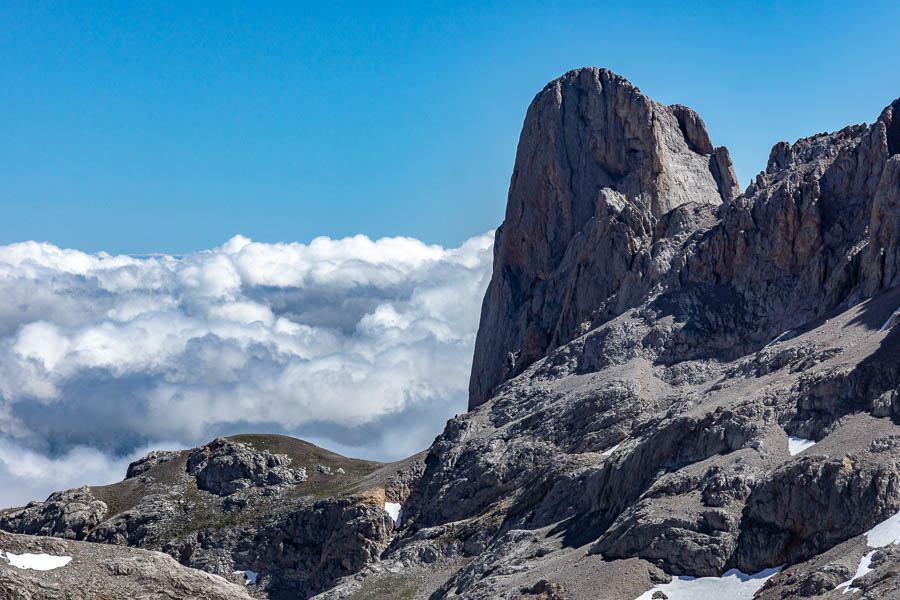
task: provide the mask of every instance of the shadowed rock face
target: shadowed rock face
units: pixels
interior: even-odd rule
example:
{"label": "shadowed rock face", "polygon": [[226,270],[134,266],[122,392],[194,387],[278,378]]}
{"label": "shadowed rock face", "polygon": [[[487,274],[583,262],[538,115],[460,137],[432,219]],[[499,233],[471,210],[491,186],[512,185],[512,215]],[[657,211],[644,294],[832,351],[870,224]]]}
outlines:
{"label": "shadowed rock face", "polygon": [[900,154],[900,99],[886,109],[881,118],[886,124],[886,134],[889,151],[891,155]]}
{"label": "shadowed rock face", "polygon": [[717,206],[739,194],[728,150],[713,147],[702,119],[690,109],[679,105],[668,107],[653,102],[623,78],[605,70],[588,68],[570,72],[547,86],[531,103],[523,126],[511,181],[505,221],[496,234],[493,277],[484,300],[470,383],[470,409],[484,401],[497,384],[521,372],[536,359],[580,333],[584,321],[600,322],[619,313],[669,269],[667,256],[654,256],[653,247],[662,239],[685,233],[680,220],[673,228],[663,217],[684,205]]}

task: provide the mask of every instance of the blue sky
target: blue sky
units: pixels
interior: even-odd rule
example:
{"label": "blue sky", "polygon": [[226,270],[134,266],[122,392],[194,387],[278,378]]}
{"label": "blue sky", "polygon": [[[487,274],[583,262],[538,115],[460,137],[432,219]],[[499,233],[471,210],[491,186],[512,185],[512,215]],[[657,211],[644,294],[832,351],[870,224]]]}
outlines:
{"label": "blue sky", "polygon": [[876,118],[881,109],[900,94],[899,6],[896,2],[684,3],[433,3],[46,2],[6,0],[0,10],[0,244],[33,239],[88,251],[182,253],[220,245],[237,232],[259,241],[307,241],[318,235],[406,235],[451,247],[500,223],[517,139],[527,104],[546,82],[573,68],[586,65],[607,67],[625,76],[657,101],[690,105],[705,118],[715,143],[729,146],[743,187],[764,166],[771,144]]}

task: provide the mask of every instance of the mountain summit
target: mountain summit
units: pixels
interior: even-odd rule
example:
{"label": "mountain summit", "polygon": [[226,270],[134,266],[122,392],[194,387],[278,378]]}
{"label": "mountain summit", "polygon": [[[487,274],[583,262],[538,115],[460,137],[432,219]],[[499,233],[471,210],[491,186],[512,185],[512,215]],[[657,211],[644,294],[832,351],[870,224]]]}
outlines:
{"label": "mountain summit", "polygon": [[518,374],[537,359],[581,333],[587,321],[598,324],[632,305],[669,267],[665,257],[654,256],[653,246],[685,231],[682,227],[666,228],[665,217],[678,207],[704,205],[715,207],[736,197],[740,191],[727,149],[712,145],[703,120],[691,109],[678,105],[668,107],[650,100],[624,78],[604,69],[584,68],[570,72],[547,85],[531,102],[520,137],[504,221],[496,234],[493,276],[484,300],[470,383],[469,409],[485,402],[496,385]]}

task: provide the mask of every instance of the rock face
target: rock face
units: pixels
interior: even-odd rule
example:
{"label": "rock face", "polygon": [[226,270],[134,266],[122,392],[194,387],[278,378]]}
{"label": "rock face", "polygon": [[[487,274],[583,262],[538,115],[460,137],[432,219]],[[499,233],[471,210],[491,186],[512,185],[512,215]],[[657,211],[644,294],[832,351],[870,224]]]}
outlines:
{"label": "rock face", "polygon": [[[785,565],[757,594],[757,598],[838,597],[865,553],[863,533],[900,510],[900,334],[893,316],[900,305],[897,253],[900,248],[898,100],[873,123],[774,146],[767,168],[739,195],[724,150],[715,150],[698,116],[684,107],[654,105],[623,79],[604,71],[585,69],[570,73],[544,88],[529,109],[519,146],[505,221],[497,233],[493,279],[485,297],[470,385],[470,412],[451,420],[431,448],[404,508],[404,527],[377,564],[338,584],[321,598],[360,598],[403,568],[409,582],[446,568],[444,583],[417,587],[416,598],[515,598],[539,595],[630,600],[675,575],[718,577],[733,567],[750,574]],[[891,598],[900,587],[894,545],[875,553],[875,571],[853,583],[871,598]],[[816,443],[794,456],[789,435]]]}
{"label": "rock face", "polygon": [[290,468],[291,459],[286,455],[273,454],[266,450],[259,452],[246,445],[220,438],[207,445],[193,450],[188,457],[187,468],[188,473],[196,478],[198,488],[224,497],[241,490],[251,487],[294,485],[307,481],[306,469],[302,467]]}
{"label": "rock face", "polygon": [[[858,302],[900,282],[897,224],[900,220],[900,160],[897,156],[900,103],[889,105],[872,127],[858,126],[773,147],[767,169],[739,198],[727,149],[713,148],[701,119],[689,108],[654,104],[621,78],[603,70],[581,69],[550,84],[535,98],[526,116],[513,173],[506,218],[497,233],[493,277],[484,300],[470,384],[470,409],[485,401],[498,384],[518,374],[545,354],[632,308],[646,305],[656,286],[679,292],[682,303],[686,284],[718,300],[703,310],[719,309],[726,323],[717,340],[701,340],[705,354],[718,355],[734,344],[727,318],[736,315],[755,325],[753,344],[828,312],[842,302]],[[686,236],[706,233],[690,251],[678,252]],[[743,343],[731,356],[745,354],[751,347]],[[659,303],[675,298],[663,293]]]}
{"label": "rock face", "polygon": [[510,187],[505,220],[496,235],[493,275],[483,305],[470,383],[470,409],[484,402],[496,385],[519,373],[547,352],[578,335],[586,320],[598,325],[634,303],[669,267],[667,257],[656,250],[681,232],[680,224],[663,218],[676,208],[688,205],[717,206],[740,193],[728,151],[712,145],[702,119],[691,109],[679,105],[668,107],[653,102],[623,78],[603,69],[580,69],[550,83],[531,103],[523,126]]}

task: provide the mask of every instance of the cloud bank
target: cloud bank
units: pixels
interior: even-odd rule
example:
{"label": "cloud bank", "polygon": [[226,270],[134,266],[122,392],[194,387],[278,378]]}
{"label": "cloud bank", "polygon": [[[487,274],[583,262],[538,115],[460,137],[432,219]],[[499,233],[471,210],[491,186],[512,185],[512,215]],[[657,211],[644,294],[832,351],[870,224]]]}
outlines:
{"label": "cloud bank", "polygon": [[343,453],[383,460],[401,458],[426,447],[451,415],[465,410],[467,384],[481,300],[490,276],[492,234],[484,234],[450,250],[408,238],[318,238],[307,244],[263,244],[238,235],[218,248],[181,257],[161,255],[143,257],[88,254],[33,241],[0,247],[0,365],[0,507],[17,504],[72,485],[108,483],[123,478],[125,465],[150,447],[189,447],[218,436],[241,432],[275,432],[296,435]]}

